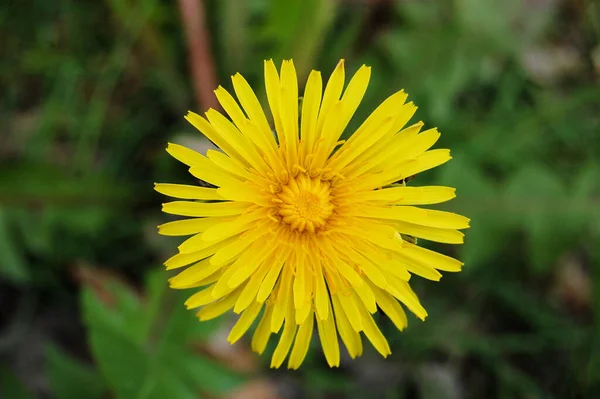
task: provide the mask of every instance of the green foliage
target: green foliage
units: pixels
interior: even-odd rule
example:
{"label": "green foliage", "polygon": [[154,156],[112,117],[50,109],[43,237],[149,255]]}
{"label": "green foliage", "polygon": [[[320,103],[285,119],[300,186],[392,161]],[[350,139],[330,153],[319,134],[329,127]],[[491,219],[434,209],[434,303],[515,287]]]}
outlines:
{"label": "green foliage", "polygon": [[15,238],[13,234],[12,224],[6,210],[0,207],[0,275],[4,278],[8,279],[17,283],[23,283],[27,281],[28,277],[28,272],[26,266],[26,262],[18,246],[15,242]]}
{"label": "green foliage", "polygon": [[532,265],[536,270],[546,270],[551,266],[550,262],[556,259],[564,249],[560,243],[568,239],[574,232],[568,224],[568,214],[564,209],[568,207],[565,190],[560,181],[547,170],[535,167],[524,167],[515,174],[507,184],[506,191],[506,201],[513,204],[512,209],[519,210],[514,217],[515,221],[526,231],[529,246]]}
{"label": "green foliage", "polygon": [[81,362],[71,357],[53,345],[49,345],[46,349],[46,366],[49,383],[54,396],[58,398],[71,399],[87,398],[92,399],[99,399],[105,394],[106,388],[105,384],[100,375],[94,371],[87,365],[81,364]]}
{"label": "green foliage", "polygon": [[197,398],[201,391],[213,394],[223,394],[241,381],[240,377],[194,351],[193,344],[206,337],[215,327],[215,323],[199,323],[181,304],[181,298],[167,289],[163,273],[151,273],[147,281],[147,297],[144,303],[125,285],[114,282],[109,283],[101,296],[88,288],[82,294],[82,304],[84,319],[89,330],[89,338],[92,352],[107,383],[119,398],[135,397],[152,398],[162,398],[172,395],[179,398]]}
{"label": "green foliage", "polygon": [[31,393],[11,370],[2,364],[0,367],[0,393],[1,397],[11,398],[18,399],[33,399],[34,397]]}

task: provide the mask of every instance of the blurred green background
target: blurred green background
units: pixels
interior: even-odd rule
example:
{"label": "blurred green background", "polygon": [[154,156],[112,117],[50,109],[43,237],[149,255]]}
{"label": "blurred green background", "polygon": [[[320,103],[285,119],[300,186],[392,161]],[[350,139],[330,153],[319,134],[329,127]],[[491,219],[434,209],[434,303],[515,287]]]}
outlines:
{"label": "blurred green background", "polygon": [[[592,0],[466,0],[431,1],[231,0],[25,0],[1,2],[0,20],[0,398],[158,398],[442,398],[599,398],[600,386],[600,3]],[[165,145],[170,140],[202,150],[210,145],[182,118],[188,108],[200,112],[215,104],[211,93],[219,82],[230,89],[229,76],[239,71],[262,93],[262,67],[264,58],[294,58],[301,80],[313,67],[328,76],[339,59],[345,57],[349,74],[365,63],[372,66],[371,85],[353,123],[353,127],[390,94],[404,87],[419,107],[416,117],[443,132],[438,147],[451,148],[454,158],[449,164],[418,176],[412,185],[437,184],[458,187],[458,198],[447,206],[472,218],[464,247],[433,246],[466,262],[462,274],[446,274],[440,282],[416,281],[415,287],[430,315],[425,324],[410,316],[409,328],[401,334],[383,317],[379,321],[392,346],[392,356],[384,361],[368,344],[361,360],[343,359],[340,369],[328,369],[316,339],[302,368],[296,372],[268,369],[270,353],[257,359],[243,341],[230,348],[225,339],[233,315],[208,323],[197,323],[192,312],[184,311],[181,293],[168,290],[162,262],[174,252],[176,242],[157,235],[155,226],[167,219],[160,212],[161,197],[152,191],[152,182],[189,182],[185,167],[166,156]]]}

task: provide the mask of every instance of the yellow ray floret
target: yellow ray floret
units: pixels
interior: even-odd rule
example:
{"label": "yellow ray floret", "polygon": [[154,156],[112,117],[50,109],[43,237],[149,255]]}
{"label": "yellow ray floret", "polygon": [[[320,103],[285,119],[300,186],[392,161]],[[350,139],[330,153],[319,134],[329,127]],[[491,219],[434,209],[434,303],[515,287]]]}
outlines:
{"label": "yellow ray floret", "polygon": [[173,289],[196,289],[184,305],[196,310],[200,320],[209,320],[232,310],[240,316],[227,339],[233,344],[255,325],[251,348],[259,354],[265,350],[273,333],[279,336],[270,365],[277,368],[287,359],[287,368],[298,369],[306,356],[315,327],[327,362],[332,367],[340,366],[339,336],[352,359],[363,354],[363,335],[384,358],[392,352],[373,315],[381,310],[400,331],[408,326],[404,306],[423,321],[428,314],[409,285],[412,274],[438,282],[443,272],[459,272],[462,262],[416,245],[414,238],[460,245],[470,220],[458,214],[418,207],[446,202],[456,196],[454,188],[440,186],[410,187],[403,180],[451,160],[449,150],[432,148],[440,136],[436,128],[422,131],[423,121],[406,126],[417,109],[402,90],[389,97],[344,141],[339,141],[366,92],[371,73],[370,67],[361,66],[345,87],[345,63],[340,61],[325,85],[319,71],[312,71],[304,87],[302,105],[294,62],[284,61],[279,71],[272,60],[267,60],[264,72],[266,95],[273,123],[271,127],[254,91],[239,73],[232,77],[234,96],[221,86],[214,92],[226,115],[210,108],[203,116],[189,111],[186,119],[221,149],[203,155],[180,145],[168,144],[167,152],[188,167],[193,176],[211,185],[155,184],[155,190],[176,200],[163,204],[163,212],[188,218],[160,224],[158,233],[170,236],[191,236],[178,247],[178,252],[164,263],[167,269],[180,271],[168,281]]}

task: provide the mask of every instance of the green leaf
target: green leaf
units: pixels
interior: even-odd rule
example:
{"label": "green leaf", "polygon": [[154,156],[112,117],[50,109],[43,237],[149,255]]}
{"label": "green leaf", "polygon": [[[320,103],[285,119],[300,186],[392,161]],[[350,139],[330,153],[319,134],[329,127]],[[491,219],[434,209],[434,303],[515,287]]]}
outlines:
{"label": "green leaf", "polygon": [[572,217],[575,222],[583,226],[587,225],[592,231],[593,237],[600,237],[600,165],[595,163],[590,163],[584,167],[582,171],[574,183],[573,192],[573,196],[571,204],[569,208],[572,212]]}
{"label": "green leaf", "polygon": [[1,365],[0,368],[0,398],[21,399],[33,399],[34,397],[14,373],[13,371],[5,366]]}
{"label": "green leaf", "polygon": [[88,398],[90,399],[101,398],[106,389],[104,382],[99,374],[86,365],[70,357],[57,347],[53,345],[49,345],[46,349],[46,374],[48,378],[50,386],[55,397],[63,399],[73,399]]}
{"label": "green leaf", "polygon": [[100,370],[109,385],[118,398],[133,397],[137,397],[144,384],[146,377],[150,372],[150,366],[149,362],[151,355],[146,353],[140,346],[128,339],[123,333],[112,330],[110,327],[99,324],[88,324],[88,328],[90,328],[89,337],[92,352]]}
{"label": "green leaf", "polygon": [[199,356],[189,356],[179,348],[173,348],[164,351],[164,358],[167,363],[171,362],[175,368],[181,372],[181,376],[193,384],[197,384],[205,390],[216,395],[222,395],[242,382],[241,377],[229,370],[217,364],[205,357]]}
{"label": "green leaf", "polygon": [[23,256],[10,231],[8,210],[0,208],[0,276],[17,283],[25,283],[29,278],[29,274]]}
{"label": "green leaf", "polygon": [[568,246],[566,244],[573,230],[573,222],[568,216],[568,203],[564,186],[558,178],[549,171],[538,166],[530,166],[522,168],[507,184],[505,194],[506,202],[515,210],[508,215],[515,224],[525,231],[530,253],[530,260],[534,270],[539,272],[547,270]]}
{"label": "green leaf", "polygon": [[[103,287],[105,298],[101,298],[97,293],[89,289],[85,289],[82,294],[83,298],[84,316],[86,321],[90,327],[106,330],[109,332],[122,335],[124,340],[132,343],[139,344],[143,341],[145,333],[147,329],[147,315],[142,312],[142,306],[139,299],[131,289],[116,281],[107,281]],[[116,302],[109,305],[110,302]]]}
{"label": "green leaf", "polygon": [[132,398],[159,399],[167,397],[186,398],[197,398],[200,392],[222,395],[242,381],[241,377],[206,358],[192,349],[192,345],[206,338],[216,325],[212,323],[202,323],[183,307],[183,298],[175,291],[168,289],[164,272],[150,274],[147,279],[145,300],[141,299],[125,284],[114,281],[105,284],[103,295],[86,288],[81,296],[85,321],[89,330],[89,338],[92,351],[100,370],[118,398]]}

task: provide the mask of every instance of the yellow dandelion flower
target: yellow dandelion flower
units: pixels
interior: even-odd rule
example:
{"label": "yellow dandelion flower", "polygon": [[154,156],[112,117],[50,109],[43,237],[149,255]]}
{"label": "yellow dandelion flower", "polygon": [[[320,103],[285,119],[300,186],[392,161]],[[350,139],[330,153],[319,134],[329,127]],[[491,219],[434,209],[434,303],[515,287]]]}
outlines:
{"label": "yellow dandelion flower", "polygon": [[312,71],[306,84],[300,109],[297,77],[293,61],[283,61],[279,74],[272,60],[265,62],[266,93],[274,124],[273,131],[253,90],[239,73],[231,77],[237,100],[221,86],[214,92],[229,118],[210,108],[203,117],[190,111],[185,118],[223,151],[208,151],[206,156],[179,145],[168,144],[167,152],[190,168],[190,174],[213,187],[166,184],[155,184],[156,191],[179,200],[163,204],[164,213],[190,217],[158,226],[161,234],[172,236],[191,236],[179,246],[179,253],[165,262],[167,269],[186,268],[169,281],[172,289],[198,288],[185,304],[190,309],[198,309],[199,320],[212,319],[231,310],[240,315],[228,338],[232,344],[241,338],[258,318],[258,323],[252,338],[252,350],[262,354],[272,334],[280,334],[270,365],[277,368],[288,358],[287,367],[297,369],[304,360],[316,325],[327,364],[338,367],[340,360],[338,334],[352,358],[363,354],[361,331],[384,358],[392,352],[372,316],[381,309],[401,331],[408,323],[402,304],[422,320],[428,315],[408,283],[412,274],[431,280],[440,280],[440,271],[460,272],[462,262],[415,245],[414,237],[451,244],[463,243],[462,229],[470,227],[468,218],[452,213],[416,207],[444,202],[455,197],[455,189],[441,186],[407,187],[404,179],[442,164],[451,159],[448,149],[430,149],[440,136],[436,129],[421,130],[422,122],[405,127],[417,109],[402,90],[386,99],[345,142],[339,139],[363,97],[370,79],[370,68],[362,65],[343,91],[345,76],[343,60],[338,64],[324,88],[320,72]]}

